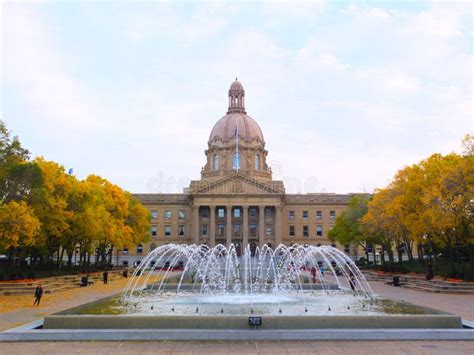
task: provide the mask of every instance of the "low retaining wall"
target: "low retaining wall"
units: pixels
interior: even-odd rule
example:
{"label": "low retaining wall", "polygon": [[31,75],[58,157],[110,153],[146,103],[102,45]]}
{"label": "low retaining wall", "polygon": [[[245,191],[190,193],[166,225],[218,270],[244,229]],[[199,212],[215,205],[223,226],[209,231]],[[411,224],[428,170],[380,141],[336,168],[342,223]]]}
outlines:
{"label": "low retaining wall", "polygon": [[[45,317],[43,329],[220,329],[251,329],[255,326],[249,326],[249,316],[133,316],[115,315],[111,316],[97,315],[53,315]],[[274,329],[278,330],[291,329],[390,329],[396,328],[415,329],[419,328],[444,329],[456,329],[462,328],[462,319],[458,316],[442,314],[440,315],[406,315],[372,316],[262,316],[262,325],[256,328],[261,329]]]}

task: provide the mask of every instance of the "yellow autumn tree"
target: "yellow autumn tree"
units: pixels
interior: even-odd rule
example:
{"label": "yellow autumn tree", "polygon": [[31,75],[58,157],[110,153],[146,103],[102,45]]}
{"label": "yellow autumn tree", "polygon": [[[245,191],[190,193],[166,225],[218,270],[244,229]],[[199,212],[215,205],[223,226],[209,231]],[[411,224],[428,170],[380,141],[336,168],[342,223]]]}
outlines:
{"label": "yellow autumn tree", "polygon": [[0,252],[5,253],[9,255],[11,261],[19,250],[34,244],[35,238],[39,233],[41,224],[34,214],[34,211],[23,201],[12,201],[5,204],[0,204]]}

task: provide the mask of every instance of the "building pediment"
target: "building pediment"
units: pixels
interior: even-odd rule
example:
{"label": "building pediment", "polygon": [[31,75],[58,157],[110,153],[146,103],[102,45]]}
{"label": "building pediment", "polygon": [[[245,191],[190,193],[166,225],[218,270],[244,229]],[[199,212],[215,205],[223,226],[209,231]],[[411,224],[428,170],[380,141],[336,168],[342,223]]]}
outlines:
{"label": "building pediment", "polygon": [[233,195],[244,194],[267,195],[284,194],[284,187],[282,181],[273,181],[263,182],[243,175],[238,173],[235,173],[230,176],[227,176],[217,180],[212,181],[204,179],[197,181],[193,181],[191,184],[189,194],[204,194]]}

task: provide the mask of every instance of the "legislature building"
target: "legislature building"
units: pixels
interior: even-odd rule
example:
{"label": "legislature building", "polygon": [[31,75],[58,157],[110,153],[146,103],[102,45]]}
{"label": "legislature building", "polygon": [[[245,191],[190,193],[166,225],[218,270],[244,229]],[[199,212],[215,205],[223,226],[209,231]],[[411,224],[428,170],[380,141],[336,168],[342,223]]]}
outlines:
{"label": "legislature building", "polygon": [[[245,92],[241,83],[237,79],[231,84],[228,94],[228,109],[226,115],[218,120],[211,131],[205,152],[205,163],[199,180],[193,180],[182,194],[164,193],[134,194],[151,212],[151,242],[146,245],[139,245],[136,250],[123,250],[120,256],[121,264],[136,263],[153,248],[168,243],[193,243],[213,246],[220,243],[227,245],[234,243],[239,255],[248,245],[252,253],[259,246],[265,244],[274,247],[282,243],[287,245],[296,244],[326,245],[331,244],[326,235],[335,222],[336,216],[347,207],[351,195],[327,193],[286,194],[283,181],[273,180],[271,168],[267,165],[267,152],[263,133],[257,122],[246,113],[245,106]],[[349,254],[355,253],[347,246],[341,246]]]}

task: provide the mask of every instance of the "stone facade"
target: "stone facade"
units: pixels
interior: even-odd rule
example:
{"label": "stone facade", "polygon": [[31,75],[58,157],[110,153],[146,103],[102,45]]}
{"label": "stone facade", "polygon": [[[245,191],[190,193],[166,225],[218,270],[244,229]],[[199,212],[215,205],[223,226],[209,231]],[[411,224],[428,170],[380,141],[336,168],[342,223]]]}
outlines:
{"label": "stone facade", "polygon": [[[337,215],[346,208],[351,195],[347,194],[286,194],[283,182],[272,179],[272,173],[266,161],[268,152],[265,148],[265,143],[262,132],[256,121],[246,114],[244,103],[245,99],[245,92],[241,84],[236,80],[229,89],[229,105],[227,114],[218,121],[211,132],[205,152],[206,162],[201,171],[201,179],[192,181],[182,194],[134,194],[151,211],[151,230],[152,242],[132,250],[119,252],[117,263],[136,263],[154,247],[168,243],[200,243],[213,246],[219,243],[228,245],[235,243],[238,254],[249,245],[251,250],[264,244],[275,246],[281,244],[301,244],[326,245],[331,243],[326,236],[334,223]],[[346,247],[347,252],[354,253]]]}

